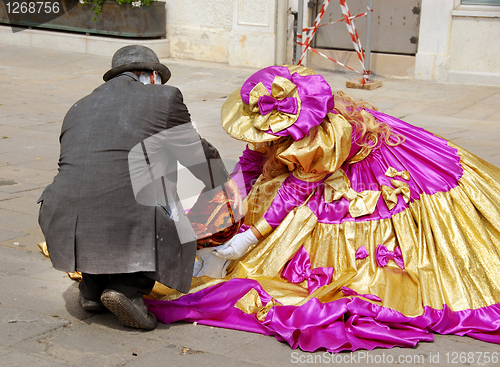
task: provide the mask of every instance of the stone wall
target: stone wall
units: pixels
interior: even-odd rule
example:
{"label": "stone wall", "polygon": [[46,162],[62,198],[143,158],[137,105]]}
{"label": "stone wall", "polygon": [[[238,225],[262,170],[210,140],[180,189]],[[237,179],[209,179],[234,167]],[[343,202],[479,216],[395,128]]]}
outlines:
{"label": "stone wall", "polygon": [[483,6],[461,5],[459,0],[422,0],[422,9],[418,52],[416,56],[416,64],[415,77],[421,79],[448,82],[500,85],[500,47],[498,47],[500,40],[500,6]]}
{"label": "stone wall", "polygon": [[276,0],[175,0],[166,0],[167,14],[167,37],[170,42],[170,56],[176,58],[220,62],[226,62],[233,66],[242,66],[265,67],[273,64],[275,59]]}

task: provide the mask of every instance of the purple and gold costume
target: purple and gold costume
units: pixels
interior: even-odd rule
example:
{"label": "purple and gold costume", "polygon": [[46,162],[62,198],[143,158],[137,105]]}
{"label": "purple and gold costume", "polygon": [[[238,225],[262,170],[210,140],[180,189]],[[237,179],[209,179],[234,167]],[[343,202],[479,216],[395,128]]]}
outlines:
{"label": "purple and gold costume", "polygon": [[[223,109],[223,124],[227,132],[251,144],[269,141],[288,135],[295,139],[278,151],[278,157],[290,171],[270,180],[261,176],[264,157],[257,151],[247,148],[240,159],[239,166],[243,172],[239,184],[248,204],[244,228],[253,225],[266,237],[239,260],[232,263],[224,279],[194,278],[190,293],[184,296],[156,287],[156,295],[163,300],[148,300],[149,309],[163,322],[170,323],[181,320],[266,334],[306,351],[322,349],[333,351],[414,346],[420,341],[433,341],[433,333],[467,335],[487,342],[500,343],[500,170],[445,139],[380,112],[363,110],[377,121],[388,124],[393,133],[404,136],[406,141],[394,147],[383,142],[370,149],[358,146],[359,135],[350,123],[334,110],[331,93],[323,78],[296,67],[270,67],[254,74],[237,94],[231,96]],[[234,123],[246,119],[254,123],[255,130]]]}

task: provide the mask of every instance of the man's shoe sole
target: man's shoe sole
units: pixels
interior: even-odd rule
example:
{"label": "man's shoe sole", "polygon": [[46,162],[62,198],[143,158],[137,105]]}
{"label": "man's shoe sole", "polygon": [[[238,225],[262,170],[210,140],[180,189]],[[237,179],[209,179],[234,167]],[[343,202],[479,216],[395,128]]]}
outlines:
{"label": "man's shoe sole", "polygon": [[78,299],[79,303],[84,310],[97,313],[107,312],[108,310],[104,304],[99,300],[100,301],[90,300],[85,298],[80,294]]}
{"label": "man's shoe sole", "polygon": [[156,328],[157,322],[156,317],[152,314],[148,312],[147,318],[144,317],[133,303],[125,296],[119,292],[111,290],[106,290],[101,296],[101,300],[107,309],[108,309],[119,318],[120,322],[125,326],[148,330],[152,330]]}

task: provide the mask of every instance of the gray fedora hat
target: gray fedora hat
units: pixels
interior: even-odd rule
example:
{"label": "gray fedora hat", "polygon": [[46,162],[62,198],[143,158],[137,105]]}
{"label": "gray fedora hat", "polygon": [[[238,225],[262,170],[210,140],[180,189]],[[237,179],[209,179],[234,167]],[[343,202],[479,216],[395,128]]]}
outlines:
{"label": "gray fedora hat", "polygon": [[164,84],[171,78],[171,72],[167,67],[159,62],[159,58],[154,51],[147,47],[139,45],[128,45],[130,46],[125,46],[116,51],[112,59],[112,68],[103,75],[103,80],[106,82],[119,74],[128,71],[136,71],[149,70],[158,72],[162,80],[162,84]]}

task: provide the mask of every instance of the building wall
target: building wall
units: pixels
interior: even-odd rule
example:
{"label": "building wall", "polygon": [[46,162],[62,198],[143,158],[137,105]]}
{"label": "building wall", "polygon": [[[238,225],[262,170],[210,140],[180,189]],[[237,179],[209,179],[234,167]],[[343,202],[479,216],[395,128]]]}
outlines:
{"label": "building wall", "polygon": [[170,42],[170,56],[176,58],[220,62],[226,62],[233,66],[242,66],[265,67],[273,64],[275,59],[276,35],[276,0],[166,0],[167,16],[167,37]]}
{"label": "building wall", "polygon": [[197,0],[166,0],[167,22],[167,38],[170,42],[170,56],[175,58],[188,59],[222,62],[228,62],[229,58],[229,44],[230,36],[233,20],[233,6],[232,1],[222,0],[213,0],[209,1]]}
{"label": "building wall", "polygon": [[461,5],[459,0],[422,0],[422,8],[418,52],[416,56],[415,78],[445,82],[471,83],[477,84],[500,85],[500,6],[483,6]]}

